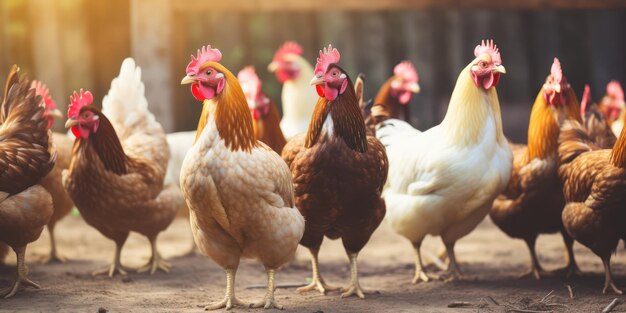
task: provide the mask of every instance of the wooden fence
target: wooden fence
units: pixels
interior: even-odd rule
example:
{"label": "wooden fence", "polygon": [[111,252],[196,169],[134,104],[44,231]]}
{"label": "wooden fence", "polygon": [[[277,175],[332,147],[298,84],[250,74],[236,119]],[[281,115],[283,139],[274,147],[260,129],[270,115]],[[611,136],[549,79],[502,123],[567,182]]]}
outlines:
{"label": "wooden fence", "polygon": [[47,83],[59,105],[65,106],[70,92],[81,87],[91,89],[98,100],[104,96],[124,57],[132,55],[142,67],[150,107],[168,131],[194,129],[200,110],[199,104],[191,97],[188,88],[178,85],[191,53],[202,45],[209,44],[221,49],[224,55],[223,63],[234,72],[249,64],[255,65],[264,83],[264,89],[275,101],[280,101],[280,87],[274,77],[265,70],[276,48],[286,40],[296,40],[303,45],[307,59],[314,61],[318,49],[331,42],[342,51],[342,65],[354,76],[361,71],[366,74],[366,96],[373,97],[378,87],[390,74],[394,65],[404,59],[413,60],[419,73],[422,90],[410,103],[412,122],[421,129],[440,122],[459,70],[473,58],[473,48],[482,38],[493,38],[500,48],[507,71],[498,88],[504,114],[505,130],[514,140],[524,140],[531,103],[549,71],[553,56],[559,56],[563,65],[565,74],[579,93],[585,83],[590,83],[595,100],[602,95],[606,83],[612,78],[626,82],[626,0],[559,0],[501,1],[473,0],[466,1],[404,0],[293,1],[283,0],[198,1],[192,0],[117,0],[99,1],[77,0],[0,0],[0,73],[3,77],[11,64],[18,63],[30,75]]}

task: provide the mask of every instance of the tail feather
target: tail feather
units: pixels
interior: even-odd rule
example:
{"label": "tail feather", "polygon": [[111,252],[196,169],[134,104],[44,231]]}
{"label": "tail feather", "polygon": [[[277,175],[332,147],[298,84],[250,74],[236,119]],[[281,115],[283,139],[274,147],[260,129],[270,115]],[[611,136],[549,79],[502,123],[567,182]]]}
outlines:
{"label": "tail feather", "polygon": [[145,97],[145,88],[141,78],[141,70],[132,58],[126,58],[123,62],[118,77],[112,80],[111,87],[108,93],[103,100],[103,113],[107,116],[114,126],[118,135],[122,141],[137,131],[144,131],[156,128],[161,129],[161,125],[156,120],[154,116],[148,109],[148,103]]}
{"label": "tail feather", "polygon": [[378,124],[376,130],[376,136],[381,142],[386,147],[393,145],[399,138],[402,143],[403,141],[402,139],[408,136],[413,136],[421,133],[420,131],[414,128],[408,123],[404,121],[396,119],[388,119]]}
{"label": "tail feather", "polygon": [[583,125],[577,121],[571,120],[566,120],[562,126],[559,137],[559,147],[558,152],[561,165],[562,164],[566,164],[572,161],[581,154],[587,152],[600,149],[595,143]]}

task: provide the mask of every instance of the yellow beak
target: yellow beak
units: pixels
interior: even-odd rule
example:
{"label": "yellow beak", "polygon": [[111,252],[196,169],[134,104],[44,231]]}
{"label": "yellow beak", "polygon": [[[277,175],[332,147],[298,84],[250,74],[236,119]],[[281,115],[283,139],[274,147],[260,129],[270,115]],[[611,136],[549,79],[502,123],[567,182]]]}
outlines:
{"label": "yellow beak", "polygon": [[314,76],[312,80],[311,79],[310,84],[311,86],[316,85],[320,85],[324,83],[323,79],[321,78],[323,77]]}
{"label": "yellow beak", "polygon": [[63,118],[63,115],[60,110],[56,109],[53,109],[55,110],[51,111],[50,115],[57,118]]}
{"label": "yellow beak", "polygon": [[417,83],[413,83],[411,84],[410,84],[408,89],[413,93],[419,93],[421,89],[420,88],[419,84]]}
{"label": "yellow beak", "polygon": [[557,93],[561,93],[561,86],[560,84],[556,84],[555,87],[556,94]]}
{"label": "yellow beak", "polygon": [[493,70],[494,73],[498,72],[496,73],[506,74],[506,70],[504,66],[502,65],[496,65]]}
{"label": "yellow beak", "polygon": [[277,62],[271,62],[268,66],[267,68],[269,72],[275,72],[278,68],[279,66]]}
{"label": "yellow beak", "polygon": [[188,75],[184,77],[181,81],[181,85],[190,84],[195,83],[195,79],[192,77]]}
{"label": "yellow beak", "polygon": [[70,128],[78,125],[78,122],[74,119],[76,118],[70,118],[66,121],[65,126],[65,128]]}

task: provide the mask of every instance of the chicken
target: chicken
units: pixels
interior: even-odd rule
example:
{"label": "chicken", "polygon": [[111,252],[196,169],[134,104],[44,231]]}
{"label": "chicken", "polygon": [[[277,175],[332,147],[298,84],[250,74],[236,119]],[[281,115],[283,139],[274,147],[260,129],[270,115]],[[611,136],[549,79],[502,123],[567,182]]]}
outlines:
{"label": "chicken", "polygon": [[417,93],[421,90],[418,81],[418,75],[413,65],[410,61],[404,61],[394,66],[394,75],[387,80],[380,88],[374,100],[370,115],[366,119],[366,124],[370,129],[374,130],[378,124],[385,120],[390,119],[409,120],[409,114],[408,105],[413,93]]}
{"label": "chicken", "polygon": [[[67,260],[58,253],[55,238],[54,231],[56,223],[70,212],[74,205],[70,197],[62,183],[62,171],[69,168],[74,140],[64,133],[59,133],[53,132],[52,137],[53,143],[55,144],[57,155],[55,166],[49,174],[41,180],[40,184],[49,192],[52,197],[54,206],[54,212],[47,226],[49,234],[51,247],[50,254],[42,261],[47,262],[64,262]],[[49,94],[48,88],[42,83],[38,81],[33,81],[31,87],[36,90],[36,93],[42,97],[45,108],[44,114],[48,121],[48,129],[52,127],[55,117],[59,118],[63,117],[62,113],[58,110],[55,102]]]}
{"label": "chicken", "polygon": [[617,81],[611,81],[606,88],[606,94],[598,105],[599,109],[604,115],[612,129],[615,136],[619,136],[624,125],[624,121],[626,120],[626,103],[624,100],[624,92],[619,82]]}
{"label": "chicken", "polygon": [[112,265],[92,275],[109,274],[127,274],[120,262],[120,252],[131,230],[147,237],[151,243],[152,255],[147,265],[137,271],[154,273],[158,269],[168,272],[170,265],[158,253],[156,243],[158,234],[167,228],[174,218],[183,200],[180,190],[174,185],[164,186],[163,181],[169,156],[169,151],[163,129],[148,110],[148,104],[144,94],[144,86],[141,80],[141,71],[129,57],[122,64],[119,76],[113,80],[108,95],[104,97],[102,111],[92,104],[93,96],[87,91],[74,92],[68,112],[66,127],[71,129],[77,138],[74,147],[69,170],[64,172],[64,185],[85,221],[116,244],[115,256]]}
{"label": "chicken", "polygon": [[225,299],[204,309],[209,310],[224,308],[229,309],[236,305],[246,305],[235,297],[234,287],[236,270],[242,257],[258,259],[265,267],[268,277],[267,293],[264,299],[252,306],[267,308],[283,308],[274,300],[275,280],[275,270],[292,259],[304,231],[304,219],[295,207],[291,177],[288,168],[277,153],[255,139],[252,118],[242,89],[235,76],[219,62],[222,56],[219,50],[206,46],[201,49],[188,65],[181,84],[191,84],[192,92],[198,101],[203,101],[203,108],[198,127],[196,141],[186,157],[181,171],[180,184],[190,210],[190,217],[194,238],[201,252],[211,258],[225,270],[227,282]]}
{"label": "chicken", "polygon": [[490,215],[493,222],[510,237],[524,239],[530,252],[531,260],[531,270],[526,276],[532,276],[538,279],[545,273],[539,264],[535,251],[535,243],[539,234],[561,232],[566,245],[568,261],[567,271],[568,276],[578,272],[573,253],[573,240],[564,231],[560,217],[564,204],[561,185],[558,175],[558,140],[561,122],[567,119],[580,120],[578,101],[574,92],[564,76],[558,59],[554,58],[550,73],[538,94],[532,108],[528,130],[528,146],[513,148],[514,164],[509,183],[506,189],[494,202]]}
{"label": "chicken", "polygon": [[381,222],[385,214],[385,204],[381,197],[382,189],[387,177],[388,163],[384,147],[376,138],[366,135],[365,125],[357,100],[352,82],[344,70],[337,65],[340,58],[339,52],[330,45],[320,53],[311,84],[315,85],[319,98],[307,133],[299,135],[289,141],[283,150],[282,156],[289,166],[293,177],[296,205],[307,221],[304,235],[300,243],[310,250],[312,265],[312,283],[298,290],[304,292],[316,289],[321,292],[332,289],[325,282],[318,269],[318,252],[325,236],[331,239],[341,239],[350,261],[351,275],[351,286],[343,291],[342,297],[355,296],[363,299],[366,291],[362,289],[358,281],[357,256]]}
{"label": "chicken", "polygon": [[613,133],[609,124],[605,116],[598,108],[597,104],[591,102],[590,89],[589,85],[585,85],[580,107],[580,112],[583,120],[583,124],[592,141],[596,143],[600,147],[604,149],[612,148],[617,139],[615,134]]}
{"label": "chicken", "polygon": [[563,183],[563,190],[566,204],[562,213],[562,219],[564,227],[568,234],[576,240],[590,249],[601,258],[604,266],[605,276],[604,293],[610,290],[618,294],[623,294],[621,290],[617,288],[613,282],[610,264],[611,255],[615,252],[619,239],[626,240],[626,232],[623,225],[626,215],[624,204],[626,200],[626,147],[626,132],[622,131],[616,143],[612,149],[600,149],[593,142],[584,128],[576,121],[567,121],[562,128],[559,140],[559,155],[561,164],[559,168],[559,175]]}
{"label": "chicken", "polygon": [[260,141],[266,144],[276,152],[280,154],[286,142],[285,138],[279,126],[279,121],[280,117],[276,106],[261,89],[261,82],[252,66],[247,66],[238,73],[237,77],[241,86],[247,101],[250,112],[253,118],[253,124],[255,139]]}
{"label": "chicken", "polygon": [[24,77],[17,76],[19,69],[14,65],[11,69],[7,80],[2,104],[0,110],[0,242],[11,247],[17,255],[17,278],[11,287],[0,290],[0,297],[9,298],[16,294],[21,286],[41,287],[27,278],[28,271],[24,258],[27,244],[38,239],[53,212],[52,197],[38,182],[51,171],[54,166],[56,156],[47,125],[48,121],[44,113],[45,109],[41,104],[42,100],[30,87],[29,81]]}
{"label": "chicken", "polygon": [[283,133],[288,140],[298,134],[306,132],[314,110],[317,96],[309,85],[309,79],[313,74],[313,68],[302,56],[303,51],[301,46],[294,42],[289,41],[284,43],[276,52],[271,63],[268,66],[268,70],[274,73],[276,77],[283,86],[282,95],[282,112],[283,116],[280,123],[280,127]]}
{"label": "chicken", "polygon": [[461,71],[452,94],[447,112],[441,124],[421,133],[396,126],[399,120],[392,119],[385,121],[377,130],[376,135],[386,147],[390,165],[388,182],[385,188],[384,197],[388,210],[387,219],[393,229],[412,243],[416,253],[414,283],[430,280],[424,271],[420,250],[421,243],[427,234],[441,236],[450,261],[447,277],[450,281],[462,277],[454,253],[454,246],[457,240],[471,232],[487,215],[496,196],[504,190],[511,174],[512,160],[511,150],[503,133],[500,107],[496,90],[501,74],[505,73],[499,52],[493,41],[483,42],[473,50],[476,57]]}

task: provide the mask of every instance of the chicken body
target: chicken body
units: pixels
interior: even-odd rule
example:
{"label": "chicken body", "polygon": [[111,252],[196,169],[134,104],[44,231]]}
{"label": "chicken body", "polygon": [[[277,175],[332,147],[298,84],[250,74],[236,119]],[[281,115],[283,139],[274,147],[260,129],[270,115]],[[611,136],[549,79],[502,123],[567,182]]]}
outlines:
{"label": "chicken body", "polygon": [[0,116],[0,242],[12,247],[17,256],[17,278],[11,287],[0,290],[0,297],[8,298],[16,294],[21,285],[39,288],[39,286],[27,278],[28,270],[24,261],[26,245],[38,239],[53,212],[51,195],[37,183],[53,169],[56,156],[47,125],[47,120],[44,116],[44,107],[40,106],[41,97],[35,95],[35,91],[30,89],[30,85],[27,79],[18,77],[18,68],[13,65],[7,81]]}
{"label": "chicken body", "polygon": [[[352,281],[350,287],[345,290],[341,297],[354,295],[363,298],[365,293],[358,282],[357,256],[385,215],[385,204],[381,197],[382,188],[386,180],[388,168],[387,157],[383,145],[374,137],[365,135],[365,126],[352,83],[342,69],[335,65],[330,65],[327,73],[338,71],[334,77],[344,77],[346,86],[344,92],[332,101],[322,97],[318,100],[308,133],[297,136],[289,141],[283,150],[283,158],[290,167],[294,182],[296,205],[307,221],[304,235],[300,243],[309,249],[312,257],[313,281],[309,286],[300,289],[301,292],[316,289],[323,293],[332,288],[327,285],[318,271],[318,253],[324,237],[331,239],[341,239],[350,260]],[[330,83],[318,80],[318,84],[325,84],[327,89],[333,88]]]}
{"label": "chicken body", "polygon": [[[511,151],[502,132],[500,109],[497,94],[494,87],[485,90],[474,84],[470,71],[476,62],[489,62],[489,55],[480,55],[461,72],[451,98],[447,114],[441,124],[422,133],[410,130],[406,127],[396,127],[398,120],[388,119],[377,131],[376,135],[386,147],[390,165],[388,181],[385,188],[384,197],[388,210],[387,219],[393,229],[411,242],[416,250],[416,272],[413,282],[430,280],[423,270],[420,252],[421,243],[427,234],[441,236],[448,252],[451,278],[459,278],[460,274],[453,250],[455,242],[472,231],[488,213],[494,199],[505,187],[509,180],[512,161]],[[493,71],[498,75],[504,71],[500,64],[495,63]]]}
{"label": "chicken body", "polygon": [[[141,72],[132,59],[126,59],[122,65],[120,76],[113,81],[111,89],[103,101],[103,112],[91,105],[81,107],[81,114],[91,114],[100,124],[87,138],[81,137],[75,142],[70,169],[64,176],[64,185],[86,222],[116,243],[116,252],[113,264],[107,268],[94,274],[107,274],[111,276],[117,273],[125,274],[120,261],[121,250],[131,230],[146,236],[150,240],[152,248],[152,256],[148,264],[138,270],[154,272],[158,269],[169,271],[169,264],[162,259],[156,248],[157,235],[168,227],[183,202],[182,195],[176,185],[162,185],[169,156],[169,151],[163,130],[152,114],[148,111],[141,80]],[[68,125],[75,127],[82,127],[78,116],[69,116]]]}
{"label": "chicken body", "polygon": [[[213,72],[221,75],[224,87],[219,95],[212,94],[205,99],[198,129],[198,138],[186,157],[181,172],[180,184],[190,210],[190,220],[194,239],[201,252],[211,258],[227,272],[227,288],[224,300],[205,309],[229,308],[243,303],[235,298],[234,289],[235,274],[241,258],[257,258],[265,267],[268,273],[268,289],[265,299],[254,305],[267,308],[275,307],[281,308],[274,300],[274,271],[290,260],[293,256],[304,230],[304,219],[295,207],[289,170],[280,157],[266,145],[254,139],[251,116],[243,93],[234,75],[218,62],[205,62],[197,73]],[[185,77],[189,83],[202,77],[196,74]]]}
{"label": "chicken body", "polygon": [[575,121],[565,123],[559,141],[559,155],[562,162],[558,172],[563,183],[563,191],[566,203],[562,213],[562,220],[567,233],[576,240],[590,249],[601,258],[604,266],[605,276],[604,293],[610,290],[618,294],[623,294],[621,290],[614,285],[610,266],[611,256],[614,252],[620,239],[626,239],[626,232],[623,223],[626,217],[626,210],[624,206],[626,199],[626,161],[626,135],[623,131],[612,150],[606,149],[601,149],[592,142],[591,138],[583,127]]}

